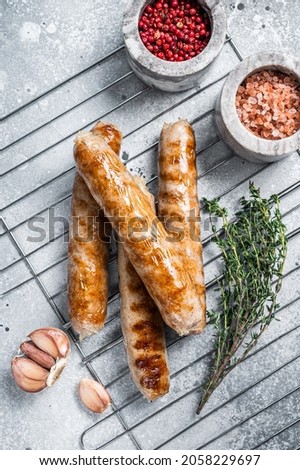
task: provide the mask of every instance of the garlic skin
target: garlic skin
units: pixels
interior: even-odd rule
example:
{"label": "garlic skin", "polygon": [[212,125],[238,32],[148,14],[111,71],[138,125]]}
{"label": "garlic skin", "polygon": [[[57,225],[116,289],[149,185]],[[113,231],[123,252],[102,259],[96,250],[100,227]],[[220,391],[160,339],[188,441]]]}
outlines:
{"label": "garlic skin", "polygon": [[103,385],[96,381],[91,379],[82,379],[79,384],[78,391],[79,397],[84,405],[90,410],[96,413],[101,413],[105,411],[111,402],[111,398],[109,394]]}
{"label": "garlic skin", "polygon": [[36,393],[54,384],[58,379],[67,363],[67,360],[71,350],[68,336],[62,331],[56,328],[42,328],[31,332],[28,336],[29,340],[24,341],[20,346],[20,354],[13,358],[11,365],[13,377],[17,385],[23,390],[30,393]]}
{"label": "garlic skin", "polygon": [[63,359],[58,360],[55,364],[50,370],[50,372],[47,379],[47,386],[49,387],[53,385],[59,378],[61,374],[67,363],[67,359],[65,358],[61,358]]}

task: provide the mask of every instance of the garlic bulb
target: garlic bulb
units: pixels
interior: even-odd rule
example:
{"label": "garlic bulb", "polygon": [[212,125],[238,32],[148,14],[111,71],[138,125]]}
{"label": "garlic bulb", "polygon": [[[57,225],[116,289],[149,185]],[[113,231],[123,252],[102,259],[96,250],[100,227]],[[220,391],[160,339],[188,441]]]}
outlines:
{"label": "garlic bulb", "polygon": [[53,385],[60,375],[67,362],[67,359],[71,351],[69,338],[64,332],[56,328],[42,328],[31,332],[28,336],[29,340],[24,341],[20,346],[20,353],[12,361],[11,366],[14,379],[17,385],[26,392],[35,393]]}
{"label": "garlic bulb", "polygon": [[91,379],[82,379],[79,384],[78,392],[81,400],[84,405],[90,410],[96,413],[100,413],[104,412],[106,408],[110,405],[111,399],[109,394],[103,385],[96,381]]}

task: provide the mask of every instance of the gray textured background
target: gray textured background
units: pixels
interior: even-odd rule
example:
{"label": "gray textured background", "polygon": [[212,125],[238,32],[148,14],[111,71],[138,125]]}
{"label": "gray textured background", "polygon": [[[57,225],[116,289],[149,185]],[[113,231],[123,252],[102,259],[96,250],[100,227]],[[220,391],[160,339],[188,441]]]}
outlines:
{"label": "gray textured background", "polygon": [[[66,316],[66,246],[63,223],[55,224],[55,233],[41,242],[28,242],[28,223],[36,213],[48,219],[50,205],[55,208],[55,215],[68,217],[73,176],[72,141],[77,130],[102,117],[119,125],[125,134],[123,157],[130,169],[150,180],[156,173],[156,143],[163,121],[184,117],[193,121],[197,139],[199,182],[199,195],[209,197],[221,195],[223,203],[233,211],[238,197],[246,193],[249,177],[260,185],[265,195],[293,187],[281,200],[289,234],[299,228],[300,188],[291,186],[300,181],[300,164],[298,152],[280,163],[266,167],[246,162],[235,156],[218,139],[213,120],[214,102],[226,75],[241,60],[232,46],[237,45],[243,58],[257,51],[276,49],[299,54],[299,0],[268,0],[226,1],[228,32],[235,43],[226,43],[209,76],[199,89],[171,95],[151,90],[131,74],[122,49],[99,63],[100,59],[121,46],[121,14],[125,1],[73,0],[7,0],[2,2],[3,28],[0,32],[1,52],[4,56],[3,68],[0,72],[1,115],[11,114],[1,124],[1,147],[6,147],[1,156],[1,205],[5,223],[1,224],[1,294],[0,341],[2,353],[0,367],[0,447],[4,449],[78,449],[80,434],[100,418],[84,410],[75,395],[79,378],[89,375],[75,346],[68,366],[59,382],[50,390],[36,396],[25,395],[13,384],[9,370],[11,357],[26,334],[37,327],[48,325],[60,326],[55,310]],[[290,240],[278,318],[263,337],[253,354],[229,376],[209,402],[200,421],[193,415],[199,396],[198,386],[206,379],[213,345],[212,329],[208,326],[203,335],[179,340],[168,330],[169,355],[172,378],[172,392],[157,403],[148,404],[137,394],[128,373],[120,336],[117,296],[110,304],[107,326],[101,334],[83,342],[82,353],[86,356],[98,350],[90,364],[108,387],[121,414],[108,411],[103,422],[86,435],[85,445],[89,447],[104,446],[106,442],[121,434],[106,446],[110,449],[149,448],[194,449],[200,447],[220,449],[269,448],[293,449],[300,446],[300,395],[299,234]],[[204,252],[207,282],[212,281],[220,269],[214,246],[206,245]],[[111,295],[117,292],[116,264],[111,261]],[[211,289],[208,293],[208,307],[215,305],[215,295]],[[32,99],[36,101],[19,111],[14,112]],[[114,347],[100,354],[111,341]],[[65,81],[67,82],[46,94],[44,93]],[[149,187],[156,193],[155,180]],[[209,236],[203,226],[203,238]],[[132,430],[125,433],[124,424]]]}

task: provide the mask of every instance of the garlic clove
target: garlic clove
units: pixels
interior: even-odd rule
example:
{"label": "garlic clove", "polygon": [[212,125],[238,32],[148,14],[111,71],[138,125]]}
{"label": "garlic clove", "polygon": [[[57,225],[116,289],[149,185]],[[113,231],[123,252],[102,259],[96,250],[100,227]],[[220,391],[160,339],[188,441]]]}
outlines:
{"label": "garlic clove", "polygon": [[56,328],[43,328],[35,330],[29,336],[33,343],[40,349],[51,356],[55,359],[62,358],[66,358],[70,353],[70,342],[68,336],[62,331]]}
{"label": "garlic clove", "polygon": [[50,370],[55,364],[55,360],[54,358],[37,347],[35,345],[32,341],[25,341],[20,345],[20,349],[27,357],[31,359],[38,364],[43,367]]}
{"label": "garlic clove", "polygon": [[46,380],[48,376],[49,372],[45,369],[30,359],[21,357],[17,357],[13,359],[14,364],[15,364],[20,372],[21,373],[26,377],[33,380]]}
{"label": "garlic clove", "polygon": [[36,346],[43,351],[51,356],[55,359],[57,359],[58,355],[58,351],[56,346],[51,337],[49,337],[48,333],[48,329],[38,329],[29,334],[29,337]]}
{"label": "garlic clove", "polygon": [[47,385],[42,381],[37,381],[30,379],[25,378],[16,374],[14,376],[15,383],[19,386],[19,388],[26,392],[31,393],[37,393],[45,389]]}
{"label": "garlic clove", "polygon": [[23,390],[31,393],[35,393],[40,391],[44,389],[47,385],[47,379],[50,371],[48,371],[30,359],[21,357],[15,357],[12,361],[11,366],[14,379],[17,385]]}
{"label": "garlic clove", "polygon": [[83,404],[90,410],[96,413],[102,413],[110,405],[111,399],[109,394],[103,385],[96,381],[91,379],[82,379],[79,384],[78,390],[79,396]]}
{"label": "garlic clove", "polygon": [[70,352],[70,342],[68,336],[62,331],[58,329],[52,328],[50,329],[49,329],[48,333],[53,340],[58,350],[60,359],[61,358],[66,358],[69,356]]}

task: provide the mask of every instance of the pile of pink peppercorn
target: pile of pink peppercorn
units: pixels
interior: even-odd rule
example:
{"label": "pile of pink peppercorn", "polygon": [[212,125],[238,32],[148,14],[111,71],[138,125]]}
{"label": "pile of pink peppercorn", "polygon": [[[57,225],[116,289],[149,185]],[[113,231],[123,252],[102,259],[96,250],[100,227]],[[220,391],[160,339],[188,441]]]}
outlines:
{"label": "pile of pink peppercorn", "polygon": [[160,59],[175,62],[185,61],[191,59],[201,53],[207,45],[211,36],[211,25],[208,15],[202,7],[195,1],[166,0],[164,1],[156,1],[146,7],[139,21],[139,31],[141,39],[147,49],[153,54]]}

